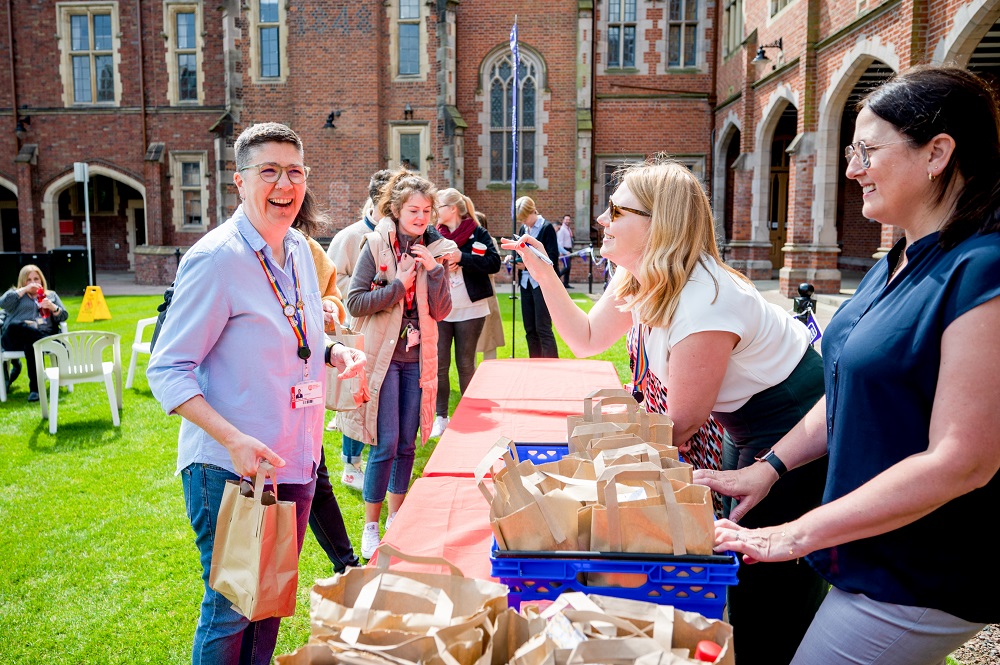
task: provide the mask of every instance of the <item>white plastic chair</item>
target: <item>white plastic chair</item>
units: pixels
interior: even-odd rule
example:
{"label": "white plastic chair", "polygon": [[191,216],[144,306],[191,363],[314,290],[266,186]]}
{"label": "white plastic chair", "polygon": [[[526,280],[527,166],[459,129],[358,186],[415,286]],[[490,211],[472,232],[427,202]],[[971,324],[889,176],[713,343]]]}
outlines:
{"label": "white plastic chair", "polygon": [[130,364],[125,385],[126,390],[132,388],[135,371],[136,370],[137,358],[140,353],[148,355],[151,353],[150,345],[150,341],[142,342],[143,334],[145,328],[156,323],[157,317],[142,318],[137,322],[135,336],[131,348],[131,355]]}
{"label": "white plastic chair", "polygon": [[[77,383],[103,381],[107,390],[113,423],[116,427],[120,425],[119,412],[122,408],[120,334],[96,331],[76,331],[49,336],[33,344],[39,381],[39,393],[42,418],[49,419],[49,432],[55,435],[57,427],[59,387],[63,385],[70,386]],[[103,352],[109,345],[113,350],[113,362],[103,361]],[[53,365],[48,368],[43,364],[46,353]],[[49,380],[50,392],[47,400],[44,380]],[[51,414],[48,404],[51,399]]]}
{"label": "white plastic chair", "polygon": [[[17,359],[23,360],[25,357],[23,352],[19,351],[12,351],[6,350],[0,347],[0,363],[6,371],[8,376],[11,368],[7,365],[11,361]],[[6,383],[3,379],[3,376],[0,376],[0,402],[6,402],[8,396],[6,388]],[[60,331],[64,333],[68,331],[67,323],[64,321],[59,324]]]}

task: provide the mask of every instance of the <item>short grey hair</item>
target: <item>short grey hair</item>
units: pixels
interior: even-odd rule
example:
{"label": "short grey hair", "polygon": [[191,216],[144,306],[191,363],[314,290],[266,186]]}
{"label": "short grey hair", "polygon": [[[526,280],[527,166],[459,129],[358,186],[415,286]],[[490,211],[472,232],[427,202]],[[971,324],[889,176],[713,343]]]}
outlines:
{"label": "short grey hair", "polygon": [[295,146],[301,154],[303,150],[302,141],[298,134],[286,125],[273,122],[267,122],[252,125],[241,132],[234,145],[237,171],[249,166],[253,151],[258,147],[266,143],[287,143]]}

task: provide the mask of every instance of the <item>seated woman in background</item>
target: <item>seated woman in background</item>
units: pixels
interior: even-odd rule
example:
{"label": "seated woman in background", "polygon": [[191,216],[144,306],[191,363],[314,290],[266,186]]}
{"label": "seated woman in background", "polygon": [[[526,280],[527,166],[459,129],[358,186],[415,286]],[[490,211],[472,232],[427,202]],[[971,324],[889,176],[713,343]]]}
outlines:
{"label": "seated woman in background", "polygon": [[[0,334],[0,344],[6,351],[20,351],[24,353],[29,379],[28,402],[39,400],[37,373],[32,345],[37,341],[58,332],[60,323],[67,320],[68,313],[56,292],[47,289],[47,282],[44,275],[36,265],[28,264],[21,268],[16,285],[0,296],[0,307],[5,313]],[[21,368],[20,360],[11,360],[11,368],[7,383],[7,391],[20,374]]]}
{"label": "seated woman in background", "polygon": [[[776,305],[768,304],[748,279],[721,262],[710,205],[700,182],[684,165],[671,161],[657,161],[629,167],[598,221],[605,230],[601,255],[618,266],[609,287],[588,314],[575,305],[556,273],[526,246],[543,247],[525,233],[519,242],[503,239],[502,249],[515,249],[537,280],[557,330],[576,356],[591,356],[606,350],[627,333],[636,396],[652,412],[669,413],[674,423],[674,442],[695,468],[720,468],[719,439],[703,427],[712,415],[726,428],[724,466],[732,469],[753,464],[804,415],[823,394],[822,358],[810,347],[807,329]],[[729,590],[729,616],[735,630],[738,662],[744,665],[788,663],[825,593],[825,582],[809,568],[790,562],[766,572],[759,566],[740,566],[738,584]],[[826,464],[819,462],[787,474],[746,520],[762,526],[785,522],[820,504]],[[780,636],[772,627],[781,618]]]}
{"label": "seated woman in background", "polygon": [[447,255],[452,309],[448,316],[438,322],[438,386],[435,421],[430,437],[440,437],[448,425],[449,417],[451,349],[454,342],[455,358],[459,380],[460,394],[464,394],[476,369],[476,348],[489,312],[489,299],[496,297],[490,276],[499,271],[501,264],[499,253],[488,231],[479,226],[472,201],[455,189],[447,188],[437,193],[438,230],[442,236],[456,243],[458,247]]}

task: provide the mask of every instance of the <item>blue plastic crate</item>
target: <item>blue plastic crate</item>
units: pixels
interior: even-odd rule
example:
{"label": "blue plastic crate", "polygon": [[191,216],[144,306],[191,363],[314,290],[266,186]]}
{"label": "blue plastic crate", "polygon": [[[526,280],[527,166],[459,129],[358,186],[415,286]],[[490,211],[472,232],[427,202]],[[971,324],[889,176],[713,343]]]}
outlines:
{"label": "blue plastic crate", "polygon": [[[626,598],[673,606],[681,610],[697,612],[709,618],[721,619],[725,608],[727,588],[737,584],[738,559],[733,555],[682,556],[621,553],[561,552],[499,552],[494,542],[491,558],[491,575],[510,587],[508,602],[510,607],[518,609],[522,601],[554,600],[563,592],[574,591]],[[615,575],[614,581],[607,579],[607,575]]]}
{"label": "blue plastic crate", "polygon": [[568,444],[564,443],[515,443],[514,446],[520,461],[531,460],[535,465],[556,461],[568,454]]}

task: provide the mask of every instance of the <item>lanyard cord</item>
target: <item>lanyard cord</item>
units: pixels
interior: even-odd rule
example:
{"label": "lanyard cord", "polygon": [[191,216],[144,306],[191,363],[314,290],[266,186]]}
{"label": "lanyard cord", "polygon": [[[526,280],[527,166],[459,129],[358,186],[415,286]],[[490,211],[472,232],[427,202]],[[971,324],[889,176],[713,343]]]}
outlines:
{"label": "lanyard cord", "polygon": [[646,352],[644,338],[644,332],[645,326],[639,322],[638,327],[637,338],[636,359],[633,370],[633,396],[641,403],[643,394],[642,389],[648,375],[649,369],[648,357]]}
{"label": "lanyard cord", "polygon": [[293,280],[296,301],[294,305],[288,302],[281,288],[278,284],[262,252],[257,249],[256,254],[275,295],[295,334],[298,346],[297,354],[299,358],[305,361],[311,356],[311,351],[308,346],[306,323],[304,313],[304,304],[301,299],[299,281],[297,273],[297,266],[292,258]]}

